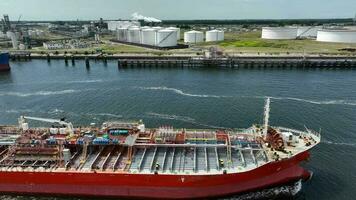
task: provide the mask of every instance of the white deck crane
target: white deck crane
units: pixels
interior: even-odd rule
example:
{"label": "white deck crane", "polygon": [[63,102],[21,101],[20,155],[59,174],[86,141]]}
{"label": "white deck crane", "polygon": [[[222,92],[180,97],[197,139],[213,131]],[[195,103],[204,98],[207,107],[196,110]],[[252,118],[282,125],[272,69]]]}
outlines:
{"label": "white deck crane", "polygon": [[26,124],[26,120],[32,120],[46,122],[56,124],[62,125],[66,128],[66,132],[71,135],[72,134],[74,133],[74,128],[71,122],[67,122],[63,119],[58,120],[58,119],[41,118],[37,117],[21,116],[19,119],[19,124],[20,128],[25,126],[22,125]]}

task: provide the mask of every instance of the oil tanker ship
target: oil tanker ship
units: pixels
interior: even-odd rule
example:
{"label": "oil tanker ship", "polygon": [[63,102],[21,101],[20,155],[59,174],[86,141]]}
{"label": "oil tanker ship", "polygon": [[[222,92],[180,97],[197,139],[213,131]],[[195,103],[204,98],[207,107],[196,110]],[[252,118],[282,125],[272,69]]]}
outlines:
{"label": "oil tanker ship", "polygon": [[[100,127],[93,123],[85,127],[75,127],[69,122],[64,119],[59,120],[25,116],[20,116],[18,125],[8,126],[1,126],[0,143],[0,193],[50,195],[112,197],[161,199],[212,198],[234,195],[286,184],[311,177],[311,172],[301,167],[301,163],[309,158],[309,150],[316,146],[320,141],[320,134],[308,129],[303,131],[269,125],[270,100],[266,99],[264,118],[263,124],[244,129],[175,129],[171,126],[163,126],[153,129],[146,128],[142,121],[132,122],[112,121],[104,122]],[[28,120],[40,121],[52,124],[47,128],[29,128]]]}
{"label": "oil tanker ship", "polygon": [[9,53],[1,53],[0,51],[0,72],[4,71],[8,71],[10,70],[9,59]]}

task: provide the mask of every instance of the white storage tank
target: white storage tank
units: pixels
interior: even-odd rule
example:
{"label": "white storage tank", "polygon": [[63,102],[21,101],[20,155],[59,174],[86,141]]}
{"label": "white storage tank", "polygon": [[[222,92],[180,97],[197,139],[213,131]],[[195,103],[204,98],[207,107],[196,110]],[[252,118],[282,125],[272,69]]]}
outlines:
{"label": "white storage tank", "polygon": [[262,38],[265,39],[296,39],[297,37],[298,28],[294,27],[263,27],[262,30]]}
{"label": "white storage tank", "polygon": [[306,38],[313,37],[314,39],[317,35],[318,30],[322,28],[321,27],[305,26],[300,26],[302,27],[298,27],[297,36],[297,37]]}
{"label": "white storage tank", "polygon": [[138,45],[141,41],[141,32],[140,28],[137,27],[133,27],[128,29],[127,37],[127,41],[133,43],[138,43]]}
{"label": "white storage tank", "polygon": [[184,33],[184,42],[187,43],[199,43],[204,41],[204,36],[203,32],[197,31],[192,30],[194,31],[189,31]]}
{"label": "white storage tank", "polygon": [[163,28],[159,26],[154,26],[156,27],[152,27],[152,29],[159,30],[163,29]]}
{"label": "white storage tank", "polygon": [[128,38],[128,29],[126,28],[119,28],[117,31],[117,40],[125,42],[127,42]]}
{"label": "white storage tank", "polygon": [[141,36],[142,44],[148,45],[152,45],[152,46],[156,45],[156,38],[157,30],[151,28],[149,29],[145,29],[141,30]]}
{"label": "white storage tank", "polygon": [[209,30],[211,31],[207,31],[206,34],[206,40],[207,42],[216,41],[223,41],[224,39],[224,32],[219,30]]}
{"label": "white storage tank", "polygon": [[181,32],[180,33],[180,28],[174,27],[169,27],[166,29],[170,30],[174,30],[177,31],[177,40],[180,40],[180,36]]}
{"label": "white storage tank", "polygon": [[161,47],[168,47],[177,46],[177,31],[173,30],[170,30],[165,29],[157,31],[156,44],[156,46]]}
{"label": "white storage tank", "polygon": [[319,30],[317,36],[317,41],[326,42],[345,43],[356,43],[356,30],[349,30],[345,29],[335,30],[330,30],[324,29],[326,30]]}

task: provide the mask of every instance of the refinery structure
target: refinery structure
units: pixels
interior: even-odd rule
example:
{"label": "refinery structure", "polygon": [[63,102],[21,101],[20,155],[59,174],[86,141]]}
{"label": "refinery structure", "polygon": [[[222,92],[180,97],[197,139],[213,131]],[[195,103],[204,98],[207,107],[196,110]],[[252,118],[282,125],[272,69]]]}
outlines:
{"label": "refinery structure", "polygon": [[[353,44],[356,44],[356,28],[352,23],[338,24],[293,24],[286,26],[275,24],[270,26],[254,24],[248,25],[243,25],[191,24],[187,25],[181,22],[175,23],[171,23],[152,17],[147,17],[135,12],[129,19],[105,20],[101,18],[99,20],[82,22],[78,21],[64,22],[58,22],[30,23],[21,21],[21,14],[17,21],[10,21],[10,17],[5,14],[1,22],[0,41],[0,48],[11,50],[30,50],[41,51],[74,50],[72,51],[82,50],[94,52],[98,51],[101,52],[102,47],[109,44],[114,45],[129,45],[131,46],[164,50],[180,49],[185,48],[189,51],[195,51],[196,47],[203,48],[202,53],[213,45],[220,47],[226,41],[240,41],[240,34],[249,33],[258,33],[259,40],[283,40],[287,41],[298,40],[316,41],[321,43],[328,42],[351,45],[351,50],[354,49]],[[236,47],[234,51],[240,51]],[[350,45],[343,48],[350,48]],[[114,49],[117,47],[110,47]]]}

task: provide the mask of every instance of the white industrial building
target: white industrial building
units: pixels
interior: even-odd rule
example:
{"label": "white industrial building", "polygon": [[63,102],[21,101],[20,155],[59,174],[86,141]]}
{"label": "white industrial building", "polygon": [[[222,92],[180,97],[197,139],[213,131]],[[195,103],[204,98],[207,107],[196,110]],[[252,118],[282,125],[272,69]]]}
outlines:
{"label": "white industrial building", "polygon": [[325,29],[323,30],[319,30],[317,34],[317,41],[324,42],[346,43],[356,43],[356,30],[344,29]]}
{"label": "white industrial building", "polygon": [[117,21],[109,21],[107,22],[108,26],[108,30],[115,31],[120,28],[128,28],[134,26],[140,26],[140,22],[136,21],[132,21],[126,20],[127,21],[121,20]]}
{"label": "white industrial building", "polygon": [[262,30],[262,38],[265,39],[296,39],[298,35],[298,28],[296,27],[263,27]]}
{"label": "white industrial building", "polygon": [[204,36],[203,32],[193,30],[191,31],[185,32],[184,35],[184,42],[187,43],[199,43],[204,41]]}
{"label": "white industrial building", "polygon": [[209,30],[211,31],[207,31],[206,34],[206,40],[207,42],[218,41],[223,41],[224,39],[224,31],[218,30]]}

